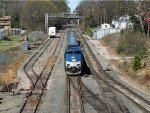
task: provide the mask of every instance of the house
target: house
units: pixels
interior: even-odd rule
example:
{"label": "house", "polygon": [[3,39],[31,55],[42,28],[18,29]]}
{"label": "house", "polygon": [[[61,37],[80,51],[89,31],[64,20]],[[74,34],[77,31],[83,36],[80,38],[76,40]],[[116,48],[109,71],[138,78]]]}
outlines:
{"label": "house", "polygon": [[11,28],[11,16],[3,16],[5,17],[1,17],[0,20],[0,24],[1,28],[5,28],[6,29]]}

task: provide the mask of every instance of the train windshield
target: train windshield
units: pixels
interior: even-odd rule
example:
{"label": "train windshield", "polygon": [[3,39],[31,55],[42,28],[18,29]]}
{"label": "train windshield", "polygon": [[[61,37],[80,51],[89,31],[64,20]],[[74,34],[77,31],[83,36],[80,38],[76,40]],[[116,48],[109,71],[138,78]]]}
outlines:
{"label": "train windshield", "polygon": [[81,54],[81,52],[79,51],[70,51],[66,52],[66,54]]}
{"label": "train windshield", "polygon": [[67,54],[73,54],[73,51],[68,51]]}
{"label": "train windshield", "polygon": [[74,54],[81,54],[81,52],[79,51],[74,51]]}

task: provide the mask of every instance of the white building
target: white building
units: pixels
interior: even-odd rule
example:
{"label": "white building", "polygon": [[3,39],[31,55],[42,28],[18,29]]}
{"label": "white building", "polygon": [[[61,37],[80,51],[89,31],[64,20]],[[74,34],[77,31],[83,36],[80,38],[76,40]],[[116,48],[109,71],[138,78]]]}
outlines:
{"label": "white building", "polygon": [[[109,34],[116,33],[121,31],[121,29],[124,29],[128,27],[132,27],[132,22],[131,24],[130,17],[128,16],[122,16],[117,20],[112,20],[112,21],[111,25],[106,23],[102,24],[100,24],[102,25],[98,27],[93,30],[93,39],[99,39]],[[113,27],[111,27],[112,24]]]}
{"label": "white building", "polygon": [[122,16],[117,20],[112,20],[112,25],[115,27],[113,28],[117,28],[124,29],[128,27],[132,27],[132,24],[130,20],[130,18],[127,14],[127,16]]}
{"label": "white building", "polygon": [[98,27],[93,30],[93,39],[99,39],[109,34],[116,33],[116,32],[120,32],[121,29],[115,28],[113,28],[109,25],[111,24],[103,23],[105,24],[100,24],[102,25]]}

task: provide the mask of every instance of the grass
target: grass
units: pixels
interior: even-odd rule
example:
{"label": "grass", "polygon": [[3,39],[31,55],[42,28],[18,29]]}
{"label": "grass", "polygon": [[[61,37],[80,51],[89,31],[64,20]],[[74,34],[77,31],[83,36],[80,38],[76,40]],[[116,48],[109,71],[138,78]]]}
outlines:
{"label": "grass", "polygon": [[118,33],[115,34],[112,34],[105,37],[101,39],[100,38],[100,43],[104,46],[106,46],[109,53],[110,54],[115,55],[115,54],[121,57],[122,56],[122,59],[118,60],[119,61],[115,60],[111,60],[110,62],[121,72],[122,72],[122,76],[132,83],[136,85],[138,87],[146,92],[149,92],[150,94],[150,56],[145,58],[141,60],[142,64],[142,67],[145,61],[146,66],[145,66],[137,71],[135,73],[134,70],[132,68],[132,59],[124,58],[127,56],[132,56],[130,55],[122,54],[122,55],[118,55],[115,48],[116,48],[117,44],[119,43],[118,39],[120,38],[120,34]]}
{"label": "grass", "polygon": [[20,45],[20,41],[21,37],[19,36],[17,36],[13,35],[15,36],[10,36],[0,40],[0,51],[4,51],[10,49],[14,47],[16,47]]}

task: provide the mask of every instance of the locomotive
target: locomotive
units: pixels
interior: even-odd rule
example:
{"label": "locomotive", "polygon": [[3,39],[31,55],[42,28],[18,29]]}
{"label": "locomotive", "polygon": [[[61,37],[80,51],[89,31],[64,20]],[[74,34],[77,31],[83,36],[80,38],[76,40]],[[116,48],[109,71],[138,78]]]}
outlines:
{"label": "locomotive", "polygon": [[65,71],[67,75],[77,75],[81,74],[82,70],[83,62],[83,54],[77,40],[76,33],[75,31],[68,31],[67,34],[67,43],[66,48],[64,54],[64,63]]}

